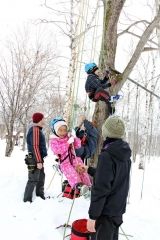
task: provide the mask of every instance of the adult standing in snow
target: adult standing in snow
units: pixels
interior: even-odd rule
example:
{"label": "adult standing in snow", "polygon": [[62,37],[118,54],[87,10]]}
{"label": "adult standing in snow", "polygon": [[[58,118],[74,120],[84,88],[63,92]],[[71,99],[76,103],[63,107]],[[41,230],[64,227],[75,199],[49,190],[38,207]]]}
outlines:
{"label": "adult standing in snow", "polygon": [[32,115],[33,124],[29,129],[27,135],[27,141],[28,153],[26,161],[27,161],[28,167],[28,181],[25,189],[24,198],[24,202],[28,202],[26,201],[32,202],[32,196],[34,188],[36,187],[36,196],[38,196],[45,200],[44,191],[45,174],[43,165],[44,159],[47,155],[46,143],[44,133],[43,135],[42,129],[45,123],[44,116],[42,113],[37,112]]}
{"label": "adult standing in snow", "polygon": [[125,133],[125,126],[123,120],[117,116],[110,116],[105,122],[102,127],[102,135],[104,139],[103,147],[101,153],[99,157],[93,185],[91,192],[91,199],[89,211],[89,219],[87,223],[87,229],[91,232],[95,232],[96,240],[118,240],[118,236],[119,226],[123,223],[122,217],[125,212],[126,208],[126,204],[129,187],[129,183],[131,162],[130,158],[131,156],[131,150],[127,142],[123,141],[123,137]]}

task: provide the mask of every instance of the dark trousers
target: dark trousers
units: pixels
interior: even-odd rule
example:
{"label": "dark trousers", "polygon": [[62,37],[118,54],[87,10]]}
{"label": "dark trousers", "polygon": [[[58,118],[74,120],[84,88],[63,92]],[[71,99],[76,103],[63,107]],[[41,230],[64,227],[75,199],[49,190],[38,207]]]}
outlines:
{"label": "dark trousers", "polygon": [[99,88],[99,90],[98,88],[94,95],[93,101],[98,102],[96,101],[102,100],[100,101],[104,101],[108,103],[108,102],[110,99],[109,93],[103,89]]}
{"label": "dark trousers", "polygon": [[106,216],[101,216],[96,222],[96,233],[91,236],[91,240],[118,240],[119,226],[121,225],[122,221],[121,219],[120,222],[118,218],[118,222],[114,220],[113,219]]}
{"label": "dark trousers", "polygon": [[42,197],[44,197],[44,187],[45,177],[44,168],[40,169],[36,169],[32,172],[28,172],[28,182],[27,182],[24,194],[24,199],[23,199],[25,203],[27,201],[32,202],[32,196],[34,188],[36,187],[36,195]]}
{"label": "dark trousers", "polygon": [[108,103],[108,102],[110,99],[109,93],[102,88],[98,88],[95,93],[89,93],[89,97],[92,101],[96,102],[102,100],[100,101],[104,101]]}

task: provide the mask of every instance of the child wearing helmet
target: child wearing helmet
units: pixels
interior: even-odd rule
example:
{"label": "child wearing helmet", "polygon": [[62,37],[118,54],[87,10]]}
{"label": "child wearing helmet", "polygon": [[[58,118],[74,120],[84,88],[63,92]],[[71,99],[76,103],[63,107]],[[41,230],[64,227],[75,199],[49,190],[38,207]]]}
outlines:
{"label": "child wearing helmet", "polygon": [[78,187],[79,189],[83,186],[87,186],[89,187],[91,186],[91,182],[88,174],[84,173],[80,174],[77,170],[77,166],[82,165],[83,165],[83,162],[81,158],[76,156],[75,153],[75,149],[79,148],[81,147],[81,143],[80,139],[77,138],[72,136],[69,136],[67,126],[67,124],[64,119],[60,118],[55,118],[50,122],[51,129],[54,135],[52,139],[50,141],[50,147],[54,154],[58,156],[60,165],[60,169],[63,173],[67,179],[72,189],[74,189]]}
{"label": "child wearing helmet", "polygon": [[96,102],[100,100],[106,102],[108,106],[109,112],[110,114],[114,113],[115,109],[112,109],[112,107],[110,101],[110,94],[105,90],[113,85],[111,84],[115,84],[115,82],[109,82],[109,71],[106,71],[106,75],[103,80],[100,80],[99,76],[100,74],[100,72],[96,64],[94,63],[90,63],[85,65],[85,72],[88,74],[87,79],[85,85],[85,89],[89,97],[92,101]]}

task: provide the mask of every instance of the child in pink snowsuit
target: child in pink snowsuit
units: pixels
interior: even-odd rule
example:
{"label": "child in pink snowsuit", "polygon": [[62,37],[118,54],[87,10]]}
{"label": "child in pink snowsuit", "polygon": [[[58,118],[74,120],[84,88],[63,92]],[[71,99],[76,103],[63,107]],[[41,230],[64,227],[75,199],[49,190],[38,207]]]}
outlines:
{"label": "child in pink snowsuit", "polygon": [[79,156],[78,158],[75,154],[75,150],[73,149],[80,148],[81,146],[81,140],[76,137],[71,136],[71,137],[68,136],[67,127],[66,121],[60,118],[56,118],[58,119],[53,119],[51,122],[51,128],[54,134],[54,136],[50,141],[50,146],[54,154],[58,156],[61,170],[67,179],[71,187],[74,188],[79,184],[84,185],[91,186],[91,182],[88,173],[84,173],[80,174],[76,169],[77,166],[82,165],[83,165],[83,162]]}

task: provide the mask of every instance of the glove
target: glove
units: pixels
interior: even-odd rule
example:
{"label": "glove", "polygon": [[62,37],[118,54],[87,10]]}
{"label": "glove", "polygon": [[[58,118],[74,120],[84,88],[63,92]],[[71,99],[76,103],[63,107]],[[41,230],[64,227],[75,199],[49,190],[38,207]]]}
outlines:
{"label": "glove", "polygon": [[70,144],[74,143],[74,137],[72,135],[68,140],[67,142]]}
{"label": "glove", "polygon": [[75,169],[76,169],[77,173],[82,174],[85,172],[87,172],[87,170],[86,166],[82,165],[83,164],[78,164]]}
{"label": "glove", "polygon": [[106,70],[105,76],[107,77],[105,78],[109,78],[109,74],[110,74],[109,70]]}
{"label": "glove", "polygon": [[115,86],[117,82],[117,80],[115,79],[111,79],[110,82],[112,86]]}
{"label": "glove", "polygon": [[72,128],[71,135],[71,136],[75,138],[76,136],[76,131],[73,129]]}

